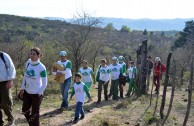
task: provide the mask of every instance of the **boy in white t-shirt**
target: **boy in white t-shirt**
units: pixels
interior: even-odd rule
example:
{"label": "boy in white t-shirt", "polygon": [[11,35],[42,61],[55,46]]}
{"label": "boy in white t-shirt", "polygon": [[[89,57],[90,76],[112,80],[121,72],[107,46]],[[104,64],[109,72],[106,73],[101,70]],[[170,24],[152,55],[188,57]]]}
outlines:
{"label": "boy in white t-shirt", "polygon": [[[75,94],[76,99],[76,103],[75,116],[73,122],[73,124],[76,124],[79,120],[84,119],[85,114],[84,111],[83,106],[85,99],[85,94],[87,94],[87,97],[88,95],[90,101],[92,101],[89,91],[88,87],[82,82],[81,81],[81,74],[77,73],[75,76],[75,82],[73,86],[71,95],[70,99],[72,99],[73,95]],[[79,114],[81,114],[81,118],[79,118]]]}
{"label": "boy in white t-shirt", "polygon": [[110,78],[110,69],[106,64],[106,59],[102,59],[101,61],[101,65],[98,66],[97,71],[96,81],[98,82],[98,99],[97,103],[98,105],[101,101],[101,97],[102,87],[103,85],[104,91],[104,97],[105,101],[108,101],[108,94],[107,96],[108,90],[108,85]]}

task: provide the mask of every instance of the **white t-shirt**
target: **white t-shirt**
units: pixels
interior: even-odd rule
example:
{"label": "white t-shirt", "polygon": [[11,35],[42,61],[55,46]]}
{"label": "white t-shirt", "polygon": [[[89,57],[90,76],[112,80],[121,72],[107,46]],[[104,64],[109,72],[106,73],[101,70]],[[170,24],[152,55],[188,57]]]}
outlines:
{"label": "white t-shirt", "polygon": [[87,82],[92,82],[92,79],[91,74],[93,74],[93,70],[89,67],[88,66],[85,70],[82,66],[79,70],[79,74],[80,72],[82,76],[82,82],[86,83]]}
{"label": "white t-shirt", "polygon": [[133,66],[127,69],[127,70],[129,78],[132,79],[135,77],[136,71],[136,67]]}
{"label": "white t-shirt", "polygon": [[85,95],[86,95],[85,91],[88,90],[88,89],[83,82],[78,83],[80,84],[74,83],[73,89],[74,88],[76,100],[76,102],[80,102],[84,103],[85,99]]}
{"label": "white t-shirt", "polygon": [[72,65],[71,61],[67,60],[64,62],[58,61],[57,63],[64,66],[66,69],[63,71],[56,70],[58,71],[56,72],[62,72],[60,73],[65,74],[65,80],[73,76],[72,75],[71,69]]}
{"label": "white t-shirt", "polygon": [[97,72],[99,71],[100,73],[99,80],[107,82],[108,80],[109,82],[110,76],[110,69],[106,64],[103,68],[102,66],[100,67],[99,65]]}
{"label": "white t-shirt", "polygon": [[111,78],[112,80],[116,80],[120,78],[119,77],[121,69],[121,65],[120,65],[117,63],[116,65],[110,64],[110,68],[109,66],[111,73]]}
{"label": "white t-shirt", "polygon": [[46,69],[45,67],[41,62],[35,65],[33,65],[28,62],[27,61],[26,73],[25,71],[24,77],[21,88],[22,90],[26,90],[29,94],[43,94],[44,91],[47,85],[47,80]]}

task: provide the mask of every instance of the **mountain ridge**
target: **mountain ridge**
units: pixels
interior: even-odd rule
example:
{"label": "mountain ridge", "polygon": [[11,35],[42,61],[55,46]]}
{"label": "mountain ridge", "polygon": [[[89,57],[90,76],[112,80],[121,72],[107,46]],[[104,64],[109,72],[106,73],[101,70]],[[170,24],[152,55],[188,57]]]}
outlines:
{"label": "mountain ridge", "polygon": [[[172,31],[170,30],[181,31],[185,26],[185,22],[190,20],[194,20],[194,18],[183,18],[165,19],[152,19],[148,18],[136,19],[116,18],[100,17],[99,17],[102,21],[102,25],[101,23],[100,27],[105,27],[108,23],[112,23],[115,29],[120,30],[123,25],[125,25],[129,27],[130,29],[135,30],[143,30],[145,29],[149,31]],[[58,20],[70,22],[73,19],[69,19],[54,17],[45,17],[45,19],[52,20]]]}

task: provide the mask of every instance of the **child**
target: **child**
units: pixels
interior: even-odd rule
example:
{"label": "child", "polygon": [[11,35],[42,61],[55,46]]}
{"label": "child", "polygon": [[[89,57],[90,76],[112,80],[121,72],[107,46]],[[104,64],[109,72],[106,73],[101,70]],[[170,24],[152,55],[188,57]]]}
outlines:
{"label": "child", "polygon": [[101,65],[98,66],[97,70],[97,74],[99,74],[99,79],[97,76],[96,79],[98,82],[98,99],[97,103],[98,105],[101,101],[101,97],[102,87],[104,88],[104,95],[105,101],[108,101],[108,94],[107,96],[108,90],[108,85],[110,78],[110,70],[108,66],[106,64],[106,59],[102,59],[101,61]]}
{"label": "child", "polygon": [[134,63],[135,62],[131,61],[129,63],[129,68],[127,69],[127,73],[129,80],[129,84],[127,96],[129,97],[132,91],[133,88],[138,96],[139,95],[139,91],[137,86],[135,82],[136,74],[137,74],[137,70],[135,66],[134,67]]}
{"label": "child", "polygon": [[[92,69],[89,67],[88,66],[88,62],[85,60],[83,60],[82,65],[83,67],[80,68],[78,73],[80,73],[82,77],[82,80],[81,80],[88,88],[90,93],[90,88],[92,84],[92,76],[90,76],[94,74]],[[89,102],[88,100],[87,102]]]}
{"label": "child", "polygon": [[73,122],[73,124],[76,124],[79,120],[79,114],[81,114],[81,116],[80,120],[83,119],[84,119],[85,114],[83,108],[83,104],[85,100],[85,92],[89,98],[90,102],[92,100],[90,95],[88,87],[82,82],[81,81],[81,74],[77,73],[75,76],[75,82],[73,86],[71,95],[70,99],[72,99],[72,98],[75,93],[76,100],[76,104],[75,115]]}

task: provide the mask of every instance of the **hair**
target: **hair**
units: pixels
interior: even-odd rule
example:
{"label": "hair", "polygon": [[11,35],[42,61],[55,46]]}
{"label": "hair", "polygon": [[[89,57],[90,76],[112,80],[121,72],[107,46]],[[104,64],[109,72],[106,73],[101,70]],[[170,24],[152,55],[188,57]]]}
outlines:
{"label": "hair", "polygon": [[75,76],[76,77],[82,78],[81,74],[80,73],[76,73]]}
{"label": "hair", "polygon": [[37,47],[33,47],[30,51],[31,53],[31,51],[35,51],[38,56],[42,57],[43,56],[41,52],[40,48]]}
{"label": "hair", "polygon": [[151,59],[153,57],[150,56],[146,57]]}
{"label": "hair", "polygon": [[133,65],[134,63],[134,61],[129,61],[129,63]]}
{"label": "hair", "polygon": [[89,63],[85,60],[83,60],[82,63],[84,63],[88,64]]}
{"label": "hair", "polygon": [[106,59],[102,59],[101,62],[102,63],[106,63],[107,62]]}

